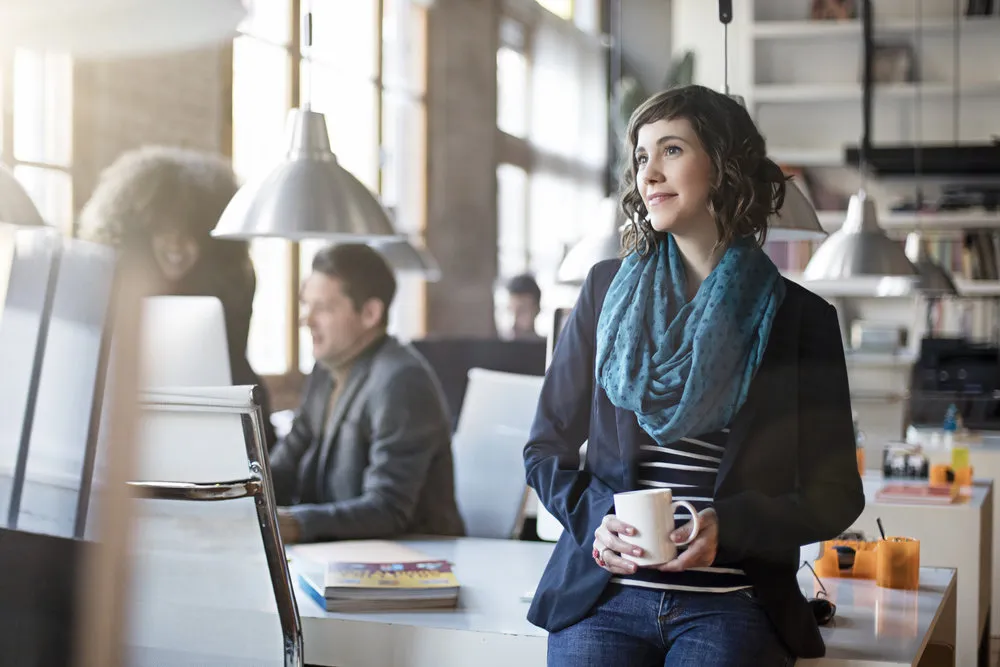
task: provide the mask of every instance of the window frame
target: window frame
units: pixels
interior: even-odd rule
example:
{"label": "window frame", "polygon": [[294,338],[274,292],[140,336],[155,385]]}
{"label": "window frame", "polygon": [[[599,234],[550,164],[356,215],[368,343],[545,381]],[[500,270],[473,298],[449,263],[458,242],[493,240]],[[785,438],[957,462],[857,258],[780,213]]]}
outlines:
{"label": "window frame", "polygon": [[[18,159],[15,152],[15,140],[17,129],[15,113],[15,50],[9,50],[0,54],[0,148],[0,161],[16,175],[17,167],[27,167],[63,173],[69,177],[69,199],[65,204],[70,213],[68,219],[58,224],[42,215],[44,222],[68,236],[72,237],[77,235],[75,208],[77,197],[77,186],[73,168],[75,162],[74,145],[73,63],[70,59],[69,81],[70,89],[70,103],[67,108],[59,110],[69,123],[68,156],[65,164],[45,161]],[[32,201],[41,214],[42,208],[32,197]]]}

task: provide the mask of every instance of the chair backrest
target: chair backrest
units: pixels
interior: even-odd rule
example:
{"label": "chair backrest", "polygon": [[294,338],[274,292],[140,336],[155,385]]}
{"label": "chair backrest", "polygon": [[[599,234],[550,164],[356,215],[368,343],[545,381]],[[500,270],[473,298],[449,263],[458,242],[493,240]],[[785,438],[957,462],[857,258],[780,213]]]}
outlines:
{"label": "chair backrest", "polygon": [[[173,664],[301,665],[301,630],[287,563],[277,532],[274,503],[263,446],[259,407],[251,397],[252,387],[176,388],[151,391],[143,396],[139,430],[138,481],[131,484],[143,497],[137,500],[131,567],[128,616],[131,620],[126,646],[130,666]],[[183,502],[197,500],[222,500],[226,502]]]}
{"label": "chair backrest", "polygon": [[526,491],[523,452],[535,412],[543,380],[541,376],[519,375],[475,368],[470,370],[468,386],[453,441],[457,502],[465,523],[467,534],[472,537],[510,538],[519,530]]}

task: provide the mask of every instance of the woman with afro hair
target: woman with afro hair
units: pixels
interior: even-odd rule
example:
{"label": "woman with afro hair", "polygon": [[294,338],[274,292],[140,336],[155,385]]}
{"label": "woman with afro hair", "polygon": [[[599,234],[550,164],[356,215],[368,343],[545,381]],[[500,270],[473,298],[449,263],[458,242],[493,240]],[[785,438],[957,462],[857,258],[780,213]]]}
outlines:
{"label": "woman with afro hair", "polygon": [[250,365],[246,353],[256,279],[247,242],[215,239],[210,234],[228,203],[238,189],[238,183],[230,165],[221,157],[188,149],[150,146],[124,153],[102,172],[94,192],[80,214],[79,233],[82,238],[117,247],[122,257],[152,271],[157,294],[183,296],[213,296],[219,298],[224,309],[233,384],[256,384],[262,387],[267,446],[274,442],[274,432],[270,425],[267,394],[259,378]]}

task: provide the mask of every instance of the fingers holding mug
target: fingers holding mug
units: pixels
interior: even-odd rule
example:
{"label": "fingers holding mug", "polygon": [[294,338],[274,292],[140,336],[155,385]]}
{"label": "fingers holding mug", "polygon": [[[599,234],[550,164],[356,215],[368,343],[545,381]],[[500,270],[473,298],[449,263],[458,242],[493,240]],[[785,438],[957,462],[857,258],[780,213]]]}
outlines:
{"label": "fingers holding mug", "polygon": [[629,535],[635,533],[635,529],[619,520],[613,515],[608,515],[603,519],[601,524],[595,532],[595,539],[593,545],[593,556],[599,566],[615,574],[633,574],[637,568],[635,564],[620,555],[626,553],[641,555],[643,550],[620,539],[619,535]]}
{"label": "fingers holding mug", "polygon": [[678,508],[684,508],[689,512],[692,518],[690,521],[672,532],[670,536],[671,541],[677,546],[685,546],[690,544],[697,538],[700,527],[700,518],[698,513],[692,504],[686,501],[677,501],[672,504],[671,509],[675,514]]}

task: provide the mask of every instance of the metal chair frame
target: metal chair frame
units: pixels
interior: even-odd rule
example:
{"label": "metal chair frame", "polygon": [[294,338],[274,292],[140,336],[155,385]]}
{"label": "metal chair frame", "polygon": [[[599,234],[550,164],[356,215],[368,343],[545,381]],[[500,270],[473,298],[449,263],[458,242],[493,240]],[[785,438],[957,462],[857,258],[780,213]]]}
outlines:
{"label": "metal chair frame", "polygon": [[197,483],[154,481],[133,481],[128,484],[139,497],[148,499],[207,502],[223,501],[250,497],[254,500],[269,572],[283,636],[284,667],[300,667],[304,666],[302,627],[290,571],[278,528],[274,492],[270,480],[269,464],[264,449],[263,417],[261,407],[261,391],[256,387],[251,387],[248,406],[225,406],[207,405],[195,398],[179,396],[175,397],[158,393],[144,396],[140,402],[142,409],[165,411],[237,413],[241,415],[249,469],[247,478],[215,483]]}

